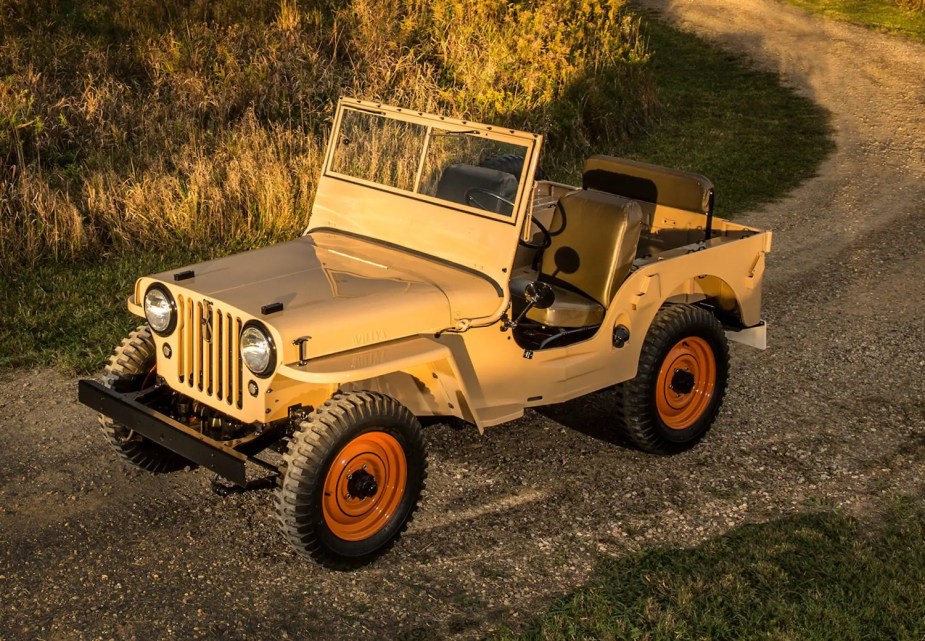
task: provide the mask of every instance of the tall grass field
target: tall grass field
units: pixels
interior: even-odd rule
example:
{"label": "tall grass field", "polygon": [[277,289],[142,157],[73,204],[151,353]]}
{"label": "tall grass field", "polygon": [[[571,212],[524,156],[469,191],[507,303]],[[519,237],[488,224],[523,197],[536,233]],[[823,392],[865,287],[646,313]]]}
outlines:
{"label": "tall grass field", "polygon": [[536,131],[547,137],[540,163],[552,178],[576,184],[583,159],[594,152],[624,156],[707,174],[717,186],[717,213],[727,216],[778,197],[808,177],[832,147],[825,111],[782,86],[776,76],[749,70],[726,52],[632,11],[623,1],[549,0],[315,0],[254,3],[241,0],[91,0],[0,0],[0,305],[0,368],[53,364],[82,372],[95,372],[138,319],[126,313],[125,300],[136,277],[218,255],[294,237],[305,228],[336,99],[348,95]]}
{"label": "tall grass field", "polygon": [[626,11],[623,1],[541,0],[519,3],[496,0],[339,0],[270,2],[184,0],[6,0],[0,8],[0,201],[0,267],[17,268],[50,257],[67,261],[101,253],[259,243],[291,236],[305,226],[334,103],[343,94],[546,132],[552,169],[572,163],[595,143],[614,143],[641,131],[657,103],[648,50],[639,33],[639,19]]}

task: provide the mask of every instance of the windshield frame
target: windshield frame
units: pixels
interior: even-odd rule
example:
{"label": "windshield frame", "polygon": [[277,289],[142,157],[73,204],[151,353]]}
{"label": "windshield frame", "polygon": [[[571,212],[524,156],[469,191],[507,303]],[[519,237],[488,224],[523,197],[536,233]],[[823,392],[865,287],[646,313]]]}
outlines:
{"label": "windshield frame", "polygon": [[[331,178],[348,182],[476,216],[490,219],[510,225],[519,225],[532,199],[530,191],[534,181],[526,179],[541,138],[536,134],[463,120],[431,115],[422,112],[354,99],[342,99],[338,106],[324,160],[322,175]],[[516,146],[523,149],[524,161],[521,176],[516,176],[518,184],[511,214],[506,215],[420,193],[422,173],[433,137],[447,135],[473,136]],[[340,139],[344,113],[350,110],[426,127],[423,146],[417,159],[418,167],[412,191],[338,172],[333,169],[335,153]]]}

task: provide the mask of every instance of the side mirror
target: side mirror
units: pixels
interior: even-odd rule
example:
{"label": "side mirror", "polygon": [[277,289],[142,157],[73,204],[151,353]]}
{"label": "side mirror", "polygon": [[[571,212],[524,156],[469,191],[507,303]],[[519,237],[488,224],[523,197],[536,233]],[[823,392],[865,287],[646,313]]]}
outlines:
{"label": "side mirror", "polygon": [[534,281],[526,285],[524,292],[524,298],[530,307],[540,309],[545,309],[550,307],[555,301],[555,293],[551,286],[544,282],[540,281]]}
{"label": "side mirror", "polygon": [[534,308],[543,309],[550,307],[555,302],[555,293],[553,289],[549,284],[539,281],[534,281],[527,284],[524,289],[524,298],[527,304],[525,308],[512,320],[505,320],[502,329],[504,330],[517,327],[522,318],[526,315],[528,311]]}

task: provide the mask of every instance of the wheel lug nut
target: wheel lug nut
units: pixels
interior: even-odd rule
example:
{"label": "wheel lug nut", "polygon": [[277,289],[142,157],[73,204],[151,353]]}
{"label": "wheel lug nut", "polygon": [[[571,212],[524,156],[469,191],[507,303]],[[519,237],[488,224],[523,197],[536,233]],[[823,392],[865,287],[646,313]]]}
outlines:
{"label": "wheel lug nut", "polygon": [[348,480],[352,480],[353,477],[352,473],[348,473],[347,478]]}
{"label": "wheel lug nut", "polygon": [[353,498],[351,494],[349,493],[346,494],[346,499],[348,499],[348,500]]}
{"label": "wheel lug nut", "polygon": [[362,467],[363,470],[366,470],[367,469],[367,465],[365,464],[363,464]]}

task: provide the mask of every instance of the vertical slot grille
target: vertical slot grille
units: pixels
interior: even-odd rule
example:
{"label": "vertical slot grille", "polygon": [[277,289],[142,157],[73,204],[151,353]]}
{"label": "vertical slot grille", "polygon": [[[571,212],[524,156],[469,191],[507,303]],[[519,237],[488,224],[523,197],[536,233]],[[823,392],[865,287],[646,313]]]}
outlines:
{"label": "vertical slot grille", "polygon": [[243,374],[239,343],[242,320],[209,301],[178,296],[177,301],[178,308],[177,363],[179,382],[189,389],[198,391],[238,408],[243,406],[242,382]]}

